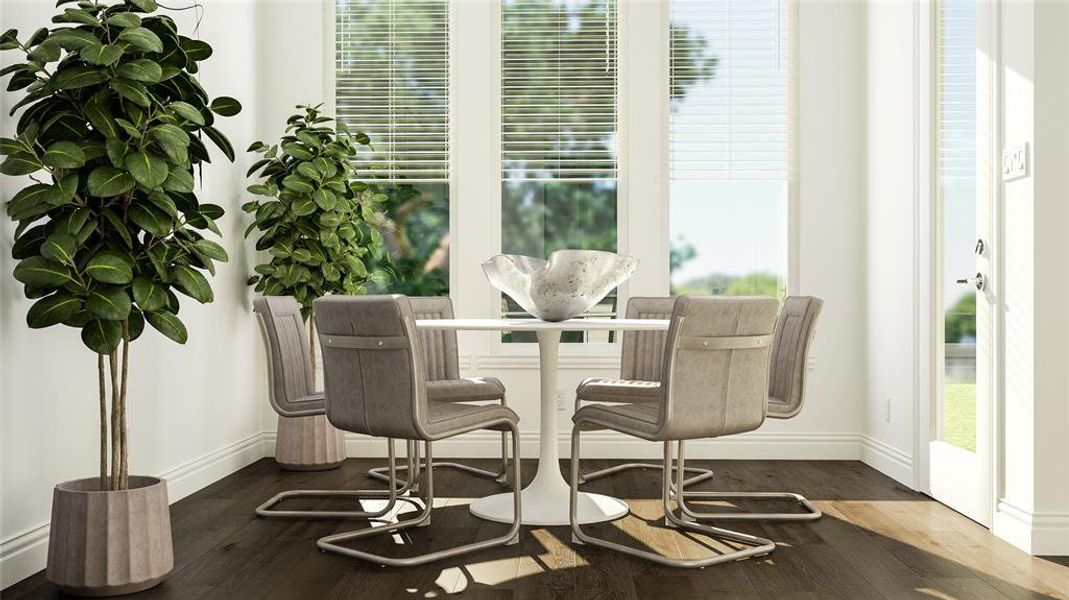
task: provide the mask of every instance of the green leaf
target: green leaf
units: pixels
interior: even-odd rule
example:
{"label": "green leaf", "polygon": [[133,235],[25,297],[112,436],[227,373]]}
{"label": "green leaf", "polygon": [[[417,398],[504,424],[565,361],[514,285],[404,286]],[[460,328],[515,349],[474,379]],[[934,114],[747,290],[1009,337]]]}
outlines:
{"label": "green leaf", "polygon": [[203,131],[231,162],[233,162],[235,158],[235,152],[228,138],[221,132],[213,127],[208,126],[203,128]]}
{"label": "green leaf", "polygon": [[146,206],[143,204],[135,204],[129,211],[129,219],[146,231],[158,237],[166,236],[172,231],[174,223],[172,219],[154,207]]}
{"label": "green leaf", "polygon": [[178,343],[183,344],[187,341],[188,336],[186,328],[176,315],[170,312],[164,311],[156,312],[145,312],[145,318],[152,327],[167,337]]}
{"label": "green leaf", "polygon": [[93,170],[88,177],[88,190],[91,195],[104,198],[116,197],[130,191],[136,185],[136,181],[129,173],[110,166],[100,166]]}
{"label": "green leaf", "polygon": [[104,82],[107,78],[105,72],[86,66],[73,66],[62,69],[51,78],[50,82],[52,87],[58,90],[66,90],[77,89],[94,85]]}
{"label": "green leaf", "polygon": [[104,283],[119,284],[127,284],[133,280],[132,266],[128,259],[119,254],[111,252],[103,252],[94,256],[85,267],[85,273],[93,279]]}
{"label": "green leaf", "polygon": [[202,303],[211,302],[214,298],[212,290],[206,278],[199,272],[186,265],[176,265],[174,273],[178,289],[193,298]]}
{"label": "green leaf", "polygon": [[133,281],[132,287],[135,301],[142,311],[149,312],[156,311],[165,308],[168,302],[167,296],[164,289],[160,286],[149,280],[144,278],[138,278]]}
{"label": "green leaf", "polygon": [[181,101],[175,101],[167,105],[174,113],[180,117],[197,125],[203,126],[205,122],[203,114],[191,104]]}
{"label": "green leaf", "polygon": [[[132,138],[136,140],[142,139],[143,135],[136,125],[125,119],[121,118],[117,118],[116,123]],[[125,152],[123,154],[125,157]]]}
{"label": "green leaf", "polygon": [[77,173],[72,173],[63,177],[52,186],[49,189],[47,201],[51,206],[58,206],[69,202],[76,194],[79,181],[79,177]]}
{"label": "green leaf", "polygon": [[73,142],[67,141],[61,141],[55,143],[48,147],[42,159],[45,164],[52,167],[68,169],[77,168],[85,164],[86,158],[84,153],[79,145]]}
{"label": "green leaf", "polygon": [[97,286],[90,291],[87,298],[86,307],[87,312],[99,319],[111,321],[120,321],[125,319],[129,316],[132,305],[129,295],[124,287],[104,286]]}
{"label": "green leaf", "polygon": [[148,83],[158,83],[162,78],[162,69],[158,63],[148,59],[137,59],[121,65],[115,72],[120,77],[136,81]]}
{"label": "green leaf", "polygon": [[314,190],[313,186],[309,184],[306,180],[295,174],[291,174],[282,180],[282,185],[286,188],[301,194],[312,194]]}
{"label": "green leaf", "polygon": [[81,309],[82,305],[81,299],[61,291],[53,295],[38,300],[29,310],[26,317],[27,325],[32,328],[43,328],[55,325],[66,321]]}
{"label": "green leaf", "polygon": [[112,209],[108,208],[103,211],[103,215],[108,221],[128,248],[133,248],[133,239],[125,222]]}
{"label": "green leaf", "polygon": [[211,259],[222,262],[228,261],[228,255],[225,249],[220,244],[204,239],[194,242],[194,247],[200,252]]}
{"label": "green leaf", "polygon": [[163,184],[163,188],[168,191],[183,193],[192,193],[195,187],[195,183],[192,174],[182,167],[172,168]]}
{"label": "green leaf", "polygon": [[124,165],[138,183],[149,190],[155,189],[161,186],[167,178],[169,173],[168,163],[164,158],[143,152],[137,152],[126,155]]}
{"label": "green leaf", "polygon": [[296,169],[298,173],[308,180],[317,181],[321,180],[321,172],[310,162],[303,162],[298,164]]}
{"label": "green leaf", "polygon": [[125,42],[139,49],[149,52],[162,53],[164,48],[161,39],[152,31],[144,27],[131,27],[123,30],[118,37],[119,41]]}
{"label": "green leaf", "polygon": [[78,244],[76,239],[65,231],[60,230],[56,230],[47,237],[41,248],[41,255],[47,258],[70,266],[74,266],[74,257]]}
{"label": "green leaf", "polygon": [[121,95],[124,98],[140,106],[148,108],[151,102],[144,84],[125,79],[117,78],[111,80],[109,84],[111,88]]}
{"label": "green leaf", "polygon": [[42,166],[33,155],[25,152],[17,152],[8,156],[0,166],[0,173],[11,176],[18,176],[31,174],[42,169]]}
{"label": "green leaf", "polygon": [[213,100],[209,108],[217,114],[224,117],[228,117],[236,115],[242,110],[242,106],[239,101],[231,97],[222,96]]}
{"label": "green leaf", "polygon": [[65,28],[54,31],[49,39],[58,44],[63,48],[70,51],[77,51],[87,46],[99,44],[100,42],[98,38],[90,32],[78,29],[70,28]]}
{"label": "green leaf", "polygon": [[152,128],[147,132],[150,138],[154,140],[161,148],[168,152],[182,150],[184,151],[190,144],[190,139],[187,133],[181,128],[175,125],[167,124],[163,124]]}
{"label": "green leaf", "polygon": [[207,43],[202,41],[186,38],[182,38],[180,44],[183,51],[190,60],[198,62],[206,60],[212,55],[212,47]]}
{"label": "green leaf", "polygon": [[130,3],[143,11],[149,13],[156,11],[158,7],[156,0],[129,0]]}
{"label": "green leaf", "polygon": [[296,142],[288,142],[281,145],[281,149],[287,154],[298,160],[310,160],[313,155],[300,144]]}
{"label": "green leaf", "polygon": [[52,20],[57,23],[63,22],[72,23],[79,23],[89,25],[95,27],[101,27],[101,25],[95,17],[87,11],[76,8],[66,8],[62,14],[54,16]]}
{"label": "green leaf", "polygon": [[8,155],[25,150],[24,146],[17,140],[9,138],[0,138],[0,155]]}
{"label": "green leaf", "polygon": [[62,50],[58,43],[52,42],[47,42],[38,45],[26,55],[32,61],[43,64],[59,60]]}
{"label": "green leaf", "polygon": [[46,184],[33,184],[18,192],[7,205],[7,213],[14,220],[18,221],[42,214],[50,208],[48,198],[52,188]]}
{"label": "green leaf", "polygon": [[313,199],[318,206],[324,210],[331,210],[337,205],[337,199],[333,192],[325,188],[319,188],[313,195]]}
{"label": "green leaf", "polygon": [[291,203],[291,210],[295,216],[306,216],[314,213],[316,209],[315,203],[310,199],[306,197],[303,197],[296,200]]}
{"label": "green leaf", "polygon": [[122,12],[109,16],[104,22],[115,27],[123,28],[136,27],[140,26],[142,21],[140,16],[134,13],[128,12]]}
{"label": "green leaf", "polygon": [[109,355],[115,351],[122,339],[122,326],[120,322],[116,321],[101,320],[93,319],[83,326],[81,332],[81,339],[88,348],[99,354]]}
{"label": "green leaf", "polygon": [[85,113],[91,125],[106,138],[115,138],[118,134],[118,127],[108,107],[108,94],[104,92],[96,95],[85,104]]}
{"label": "green leaf", "polygon": [[120,59],[124,51],[124,47],[119,44],[97,44],[87,46],[81,49],[79,53],[82,59],[91,64],[102,66],[110,66]]}
{"label": "green leaf", "polygon": [[18,263],[13,272],[14,278],[32,288],[54,288],[72,282],[73,280],[67,267],[61,263],[39,256],[34,256]]}
{"label": "green leaf", "polygon": [[175,202],[166,194],[158,190],[156,190],[149,194],[147,198],[155,206],[171,217],[176,217],[178,212]]}

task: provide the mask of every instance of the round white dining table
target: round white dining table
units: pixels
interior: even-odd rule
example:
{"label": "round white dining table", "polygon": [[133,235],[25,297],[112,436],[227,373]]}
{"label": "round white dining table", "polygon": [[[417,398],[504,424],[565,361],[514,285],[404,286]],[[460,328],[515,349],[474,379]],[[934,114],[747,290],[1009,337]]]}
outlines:
{"label": "round white dining table", "polygon": [[[528,331],[536,331],[539,348],[540,378],[540,396],[539,459],[536,475],[530,484],[522,490],[522,521],[523,525],[557,526],[569,524],[569,486],[562,475],[559,462],[556,404],[559,348],[562,331],[653,330],[668,330],[669,321],[654,319],[576,319],[559,322],[550,322],[533,319],[441,319],[437,320],[416,320],[417,329]],[[628,513],[629,508],[626,502],[609,496],[584,492],[579,494],[578,513],[580,523],[596,523],[620,518]],[[470,512],[478,517],[493,521],[509,523],[513,521],[513,504],[512,493],[502,493],[478,499],[470,504]]]}

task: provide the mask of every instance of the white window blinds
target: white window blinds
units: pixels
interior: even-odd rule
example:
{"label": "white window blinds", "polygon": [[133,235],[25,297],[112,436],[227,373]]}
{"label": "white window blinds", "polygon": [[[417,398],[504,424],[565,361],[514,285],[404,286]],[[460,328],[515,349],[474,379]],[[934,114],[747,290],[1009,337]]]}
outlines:
{"label": "white window blinds", "polygon": [[939,160],[940,177],[945,180],[953,179],[973,181],[976,175],[977,121],[976,0],[943,0],[939,5],[938,34],[938,117]]}
{"label": "white window blinds", "polygon": [[570,180],[577,181],[616,179],[617,172],[617,0],[504,0],[502,7],[502,59],[501,82],[502,114],[502,179],[514,181]]}
{"label": "white window blinds", "polygon": [[416,182],[448,181],[450,152],[449,117],[449,0],[336,0],[336,95],[337,115],[352,131],[361,131],[370,136],[373,152],[361,154],[355,163],[358,173],[393,181]]}
{"label": "white window blinds", "polygon": [[791,57],[789,0],[670,0],[670,77],[672,108],[670,119],[670,178],[677,180],[787,180],[792,174]]}

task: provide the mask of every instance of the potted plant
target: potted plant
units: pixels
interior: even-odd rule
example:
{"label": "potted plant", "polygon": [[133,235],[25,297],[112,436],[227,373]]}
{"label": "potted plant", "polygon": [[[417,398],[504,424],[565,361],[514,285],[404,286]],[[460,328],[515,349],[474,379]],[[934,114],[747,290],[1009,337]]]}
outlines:
{"label": "potted plant", "polygon": [[24,284],[26,297],[35,300],[26,317],[32,329],[63,325],[79,329],[83,344],[97,354],[100,425],[99,476],[60,484],[54,490],[47,576],[67,593],[110,596],[154,587],[173,567],[166,485],[160,478],[129,475],[126,414],[131,345],[149,326],[178,343],[185,343],[188,332],[179,317],[179,293],[206,304],[214,295],[204,272],[214,273],[213,261],[227,261],[224,247],[203,237],[204,229],[219,234],[215,221],[224,214],[220,206],[200,202],[194,193],[195,166],[210,159],[203,138],[210,140],[232,161],[233,151],[226,137],[212,126],[214,115],[232,116],[241,110],[233,98],[209,98],[195,77],[199,63],[212,55],[211,45],[179,34],[174,20],[158,13],[155,0],[113,2],[60,0],[62,11],[51,20],[58,26],[40,29],[22,40],[14,29],[0,34],[0,49],[22,51],[26,60],[3,69],[9,91],[26,90],[10,115],[22,108],[13,137],[0,138],[0,171],[6,176],[28,176],[33,181],[7,202],[7,214],[18,223],[12,252],[15,278]]}
{"label": "potted plant", "polygon": [[[387,197],[364,182],[354,181],[353,163],[359,146],[371,143],[366,133],[351,133],[344,124],[321,114],[320,106],[298,106],[300,113],[290,116],[279,144],[253,143],[248,150],[261,156],[248,171],[249,177],[256,175],[259,182],[249,186],[247,191],[262,198],[243,204],[243,210],[254,215],[254,221],[246,231],[246,236],[258,231],[257,250],[269,252],[269,261],[256,265],[248,283],[263,295],[291,295],[302,305],[302,315],[308,323],[308,341],[314,374],[316,361],[313,302],[326,294],[361,295],[378,275],[385,254],[381,229],[387,221],[379,206]],[[279,417],[275,460],[285,468],[305,470],[335,468],[345,457],[343,435],[321,415],[295,418]],[[312,456],[301,449],[314,448]]]}

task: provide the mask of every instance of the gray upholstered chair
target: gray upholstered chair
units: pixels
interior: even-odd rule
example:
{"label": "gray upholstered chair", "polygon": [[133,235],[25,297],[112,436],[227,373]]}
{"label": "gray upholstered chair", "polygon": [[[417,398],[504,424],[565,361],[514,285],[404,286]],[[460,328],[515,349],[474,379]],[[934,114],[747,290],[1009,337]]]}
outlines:
{"label": "gray upholstered chair", "polygon": [[[427,381],[426,388],[428,399],[447,402],[499,402],[501,406],[507,406],[504,386],[498,379],[491,377],[460,377],[458,345],[456,332],[451,330],[425,330],[418,331],[423,353]],[[448,297],[410,297],[409,301],[416,319],[454,319],[453,301]],[[493,472],[454,462],[434,462],[434,468],[454,468],[483,477],[494,479],[502,483],[506,480],[508,471],[508,442],[506,433],[501,434],[501,471]],[[406,477],[405,484],[417,485],[419,468],[424,467],[419,459],[419,445],[410,441],[407,445],[407,452],[417,466],[416,477]],[[387,467],[379,467],[369,470],[369,476],[384,481],[388,480]],[[405,465],[397,468],[409,472]]]}
{"label": "gray upholstered chair", "polygon": [[[776,545],[767,539],[689,521],[677,516],[671,508],[672,470],[676,476],[675,489],[681,489],[685,466],[684,456],[680,455],[672,469],[674,441],[719,437],[755,430],[763,423],[766,415],[769,384],[769,357],[779,302],[771,298],[707,297],[682,296],[676,299],[664,348],[660,384],[656,401],[590,405],[579,409],[573,417],[570,505],[570,518],[574,541],[599,546],[670,566],[701,567],[771,553]],[[577,519],[581,434],[585,431],[606,429],[663,444],[662,505],[666,523],[677,528],[743,544],[748,547],[697,559],[678,559],[593,537],[583,532]]]}
{"label": "gray upholstered chair", "polygon": [[[275,296],[254,298],[253,305],[265,343],[269,377],[269,401],[279,417],[297,419],[326,417],[324,393],[315,391],[306,332],[299,303],[292,297]],[[274,496],[256,509],[256,514],[266,517],[368,518],[385,515],[387,511],[288,510],[276,510],[272,508],[283,500],[301,497],[323,498],[328,497],[389,497],[391,492],[386,490],[299,490],[283,492]],[[315,450],[337,455],[338,462],[344,459],[344,438],[325,421],[322,426],[330,428],[330,436],[322,436]],[[404,493],[408,489],[392,490],[395,495]],[[329,448],[337,444],[341,448]]]}
{"label": "gray upholstered chair", "polygon": [[[789,419],[800,413],[804,402],[808,355],[817,320],[822,310],[823,300],[816,297],[796,296],[786,298],[779,316],[771,353],[768,405],[768,418]],[[819,519],[822,515],[821,511],[802,495],[789,492],[697,492],[685,491],[679,500],[680,510],[689,517],[700,520],[739,520],[808,521]],[[783,499],[795,501],[805,510],[801,513],[697,512],[687,504],[686,499],[722,500],[727,499]]]}
{"label": "gray upholstered chair", "polygon": [[[429,399],[425,356],[415,324],[416,318],[409,299],[403,296],[331,296],[315,301],[315,319],[323,354],[327,415],[333,425],[346,431],[380,437],[423,442],[428,464],[433,465],[432,442],[481,429],[504,431],[511,434],[514,456],[519,456],[518,416],[507,407],[497,405],[483,406]],[[504,536],[408,558],[392,558],[358,550],[340,543],[429,524],[433,507],[433,468],[425,470],[425,483],[419,487],[424,508],[413,518],[324,537],[317,541],[319,549],[390,566],[410,566],[447,558],[485,548],[517,542],[521,523],[520,460],[513,460],[514,518],[509,530]],[[388,461],[389,489],[393,492],[398,486],[395,459],[391,451]]]}
{"label": "gray upholstered chair", "polygon": [[[581,383],[576,391],[575,411],[579,410],[583,402],[653,402],[659,399],[660,381],[666,331],[623,331],[621,342],[621,366],[619,379],[588,378]],[[628,300],[625,312],[626,319],[671,319],[675,299],[670,297],[633,297]],[[659,464],[631,462],[580,475],[580,482],[586,482],[631,469],[661,469]],[[702,468],[688,467],[687,472],[697,473],[683,482],[685,487],[713,477],[713,472]],[[684,444],[680,441],[680,453]]]}

